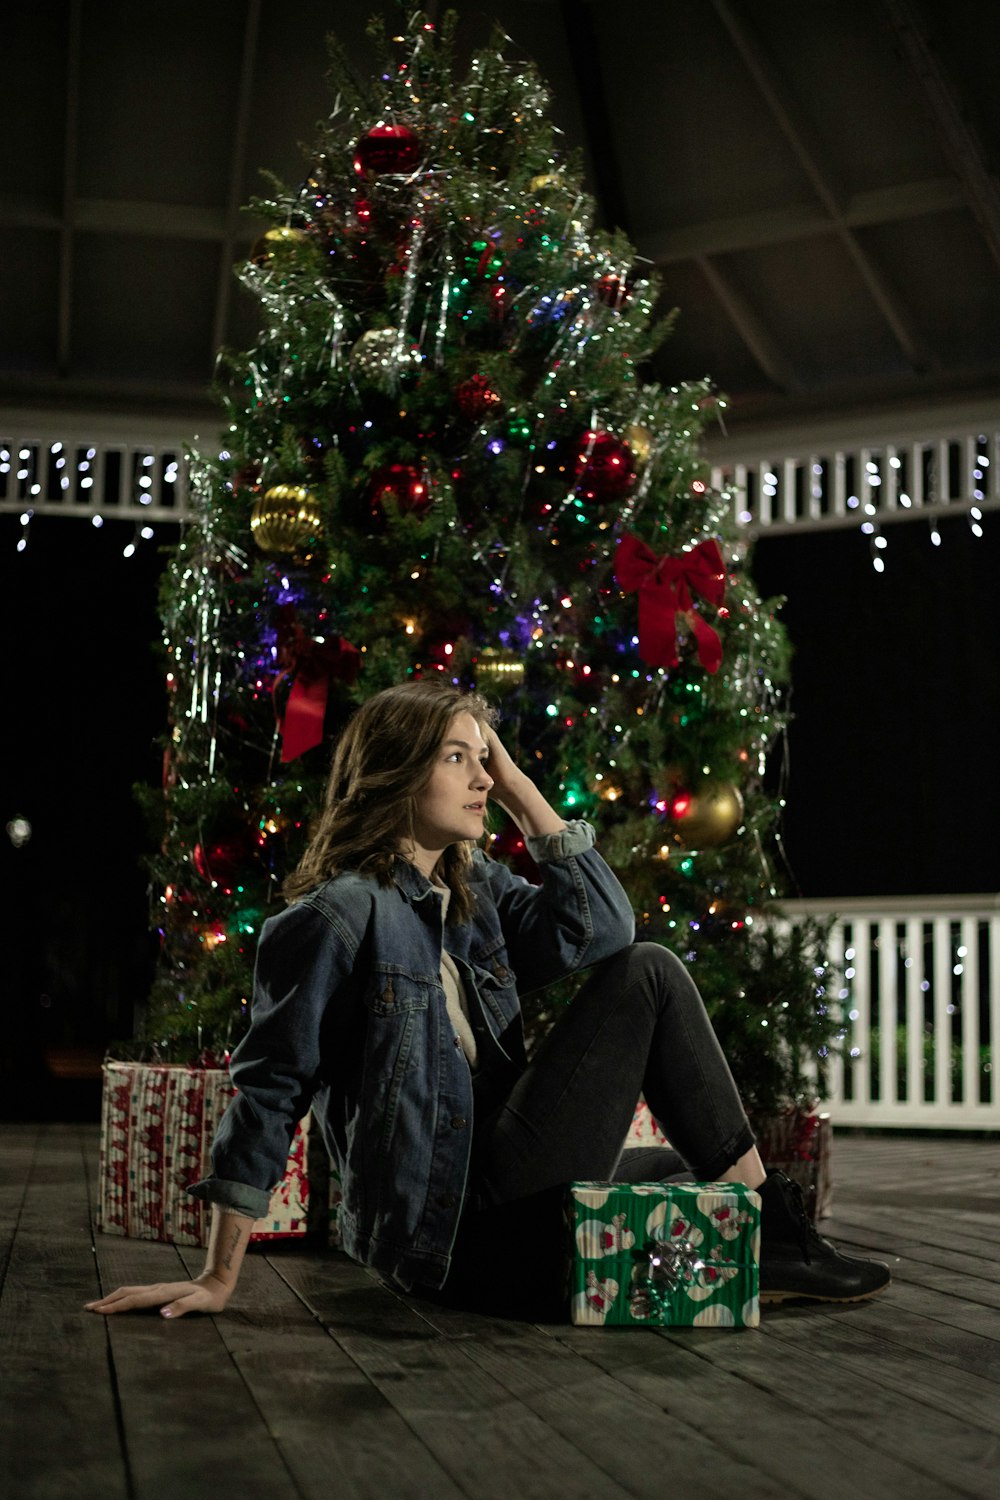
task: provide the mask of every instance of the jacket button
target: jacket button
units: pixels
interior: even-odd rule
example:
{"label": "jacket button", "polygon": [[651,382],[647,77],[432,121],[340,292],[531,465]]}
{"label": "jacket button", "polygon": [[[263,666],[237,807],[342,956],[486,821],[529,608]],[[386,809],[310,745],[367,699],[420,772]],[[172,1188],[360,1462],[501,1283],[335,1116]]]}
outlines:
{"label": "jacket button", "polygon": [[459,1202],[458,1195],[452,1192],[447,1192],[439,1196],[438,1202],[441,1207],[448,1208],[452,1208]]}
{"label": "jacket button", "polygon": [[466,1127],[467,1123],[467,1119],[465,1117],[457,1116],[451,1119],[450,1123],[452,1128],[459,1129]]}

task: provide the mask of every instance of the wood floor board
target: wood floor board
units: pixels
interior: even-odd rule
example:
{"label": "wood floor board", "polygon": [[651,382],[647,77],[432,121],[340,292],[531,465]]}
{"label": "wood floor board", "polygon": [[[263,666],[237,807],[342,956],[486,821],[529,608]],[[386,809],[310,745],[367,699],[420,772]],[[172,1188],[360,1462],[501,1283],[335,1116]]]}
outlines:
{"label": "wood floor board", "polygon": [[345,1262],[322,1265],[305,1259],[289,1265],[286,1275],[331,1334],[420,1438],[463,1492],[480,1500],[508,1500],[513,1486],[521,1497],[546,1497],[555,1493],[578,1500],[626,1500],[630,1492],[620,1485],[469,1358],[464,1340],[446,1338],[418,1308],[370,1279],[359,1283],[357,1268]]}
{"label": "wood floor board", "polygon": [[[345,1353],[282,1275],[283,1256],[258,1247],[246,1257],[235,1303],[217,1325],[231,1359],[239,1371],[305,1500],[329,1500],[333,1475],[339,1500],[426,1500],[459,1500],[464,1493],[353,1359]],[[201,1253],[184,1251],[183,1257],[193,1275],[201,1265]]]}
{"label": "wood floor board", "polygon": [[[104,1322],[83,1311],[83,1302],[96,1294],[97,1286],[87,1198],[79,1142],[72,1134],[42,1128],[26,1183],[0,1300],[0,1340],[3,1398],[0,1402],[0,1451],[3,1455],[3,1481],[17,1500],[86,1500],[100,1495],[108,1500],[126,1500],[128,1493],[127,1465],[120,1438],[119,1416]],[[11,1171],[19,1175],[24,1165],[12,1153]],[[8,1158],[5,1150],[3,1176],[8,1183]]]}
{"label": "wood floor board", "polygon": [[788,1490],[819,1500],[843,1500],[844,1495],[905,1495],[930,1500],[963,1492],[921,1473],[912,1463],[871,1448],[863,1433],[841,1420],[832,1423],[821,1393],[813,1403],[791,1396],[795,1391],[806,1397],[818,1379],[811,1366],[795,1360],[765,1333],[732,1331],[715,1338],[708,1330],[668,1330],[645,1337],[632,1331],[608,1339],[590,1330],[564,1330],[559,1336],[574,1349],[582,1347],[597,1366],[636,1393],[659,1402],[697,1430],[736,1453],[752,1452],[755,1467]]}
{"label": "wood floor board", "polygon": [[733,1451],[725,1436],[704,1434],[684,1419],[683,1413],[664,1407],[607,1376],[588,1356],[571,1348],[558,1336],[563,1330],[485,1319],[453,1309],[434,1309],[432,1320],[452,1337],[465,1337],[465,1352],[548,1423],[610,1473],[634,1495],[658,1500],[663,1493],[663,1475],[669,1471],[671,1487],[683,1492],[697,1490],[709,1472],[717,1492],[769,1500],[794,1500],[797,1491],[757,1470],[755,1456]]}
{"label": "wood floor board", "polygon": [[849,1253],[874,1254],[892,1265],[894,1284],[880,1297],[859,1306],[765,1308],[760,1329],[747,1331],[578,1329],[486,1318],[398,1292],[342,1255],[301,1242],[254,1247],[226,1315],[166,1322],[156,1314],[104,1320],[82,1311],[83,1302],[121,1282],[188,1278],[202,1263],[201,1252],[93,1234],[99,1134],[94,1126],[0,1126],[0,1272],[9,1256],[0,1291],[0,1481],[16,1500],[274,1500],[659,1500],[665,1491],[760,1500],[937,1500],[994,1495],[1000,1453],[1000,1143],[986,1140],[837,1133],[834,1142],[834,1216],[821,1227]]}

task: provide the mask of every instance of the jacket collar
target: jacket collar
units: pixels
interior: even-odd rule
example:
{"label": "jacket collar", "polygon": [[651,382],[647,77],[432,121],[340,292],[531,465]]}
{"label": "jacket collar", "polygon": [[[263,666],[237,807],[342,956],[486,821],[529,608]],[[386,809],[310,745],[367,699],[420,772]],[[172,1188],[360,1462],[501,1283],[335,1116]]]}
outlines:
{"label": "jacket collar", "polygon": [[412,903],[421,901],[430,896],[440,896],[435,887],[414,865],[401,857],[397,857],[393,870],[393,880],[403,897]]}

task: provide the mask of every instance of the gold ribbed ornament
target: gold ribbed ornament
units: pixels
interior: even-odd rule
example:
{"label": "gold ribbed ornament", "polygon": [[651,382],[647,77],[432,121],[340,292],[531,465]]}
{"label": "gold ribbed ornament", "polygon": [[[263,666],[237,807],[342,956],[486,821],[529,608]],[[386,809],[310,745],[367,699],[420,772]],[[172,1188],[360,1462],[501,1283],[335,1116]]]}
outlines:
{"label": "gold ribbed ornament", "polygon": [[490,682],[500,686],[520,684],[523,680],[525,668],[523,658],[512,652],[491,648],[485,648],[478,653],[477,664],[477,676],[481,683]]}
{"label": "gold ribbed ornament", "polygon": [[322,519],[319,503],[314,493],[307,486],[282,484],[271,487],[253,503],[250,524],[252,538],[261,551],[272,556],[309,554],[322,532]]}

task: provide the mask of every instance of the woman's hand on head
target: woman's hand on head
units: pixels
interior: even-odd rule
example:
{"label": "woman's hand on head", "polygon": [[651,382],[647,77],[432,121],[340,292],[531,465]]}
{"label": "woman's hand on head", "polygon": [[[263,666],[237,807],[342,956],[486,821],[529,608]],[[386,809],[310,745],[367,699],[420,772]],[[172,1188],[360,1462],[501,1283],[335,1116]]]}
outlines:
{"label": "woman's hand on head", "polygon": [[506,798],[522,786],[525,779],[524,773],[518,768],[493,727],[488,725],[485,730],[485,737],[489,752],[489,756],[486,767],[494,783],[489,795],[502,806],[507,807]]}
{"label": "woman's hand on head", "polygon": [[221,1313],[227,1304],[232,1290],[216,1277],[204,1274],[190,1281],[120,1287],[106,1296],[85,1304],[85,1310],[106,1315],[158,1308],[163,1317],[172,1318],[181,1317],[191,1312],[208,1313]]}
{"label": "woman's hand on head", "polygon": [[564,820],[551,806],[529,777],[517,766],[492,727],[486,727],[485,736],[489,751],[487,769],[494,784],[489,794],[515,821],[525,835],[541,835],[558,832],[565,828]]}

